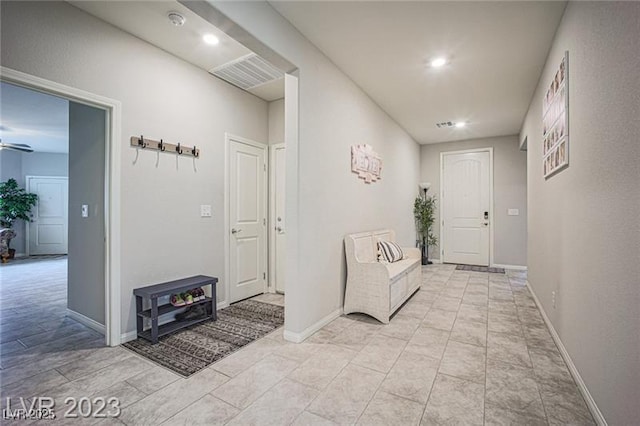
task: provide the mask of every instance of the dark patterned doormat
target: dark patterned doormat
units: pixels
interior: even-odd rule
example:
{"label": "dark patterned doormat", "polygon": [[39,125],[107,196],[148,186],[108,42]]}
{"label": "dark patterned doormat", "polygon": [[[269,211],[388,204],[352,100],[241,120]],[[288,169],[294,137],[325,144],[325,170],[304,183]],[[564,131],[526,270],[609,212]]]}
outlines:
{"label": "dark patterned doormat", "polygon": [[478,272],[499,273],[504,274],[506,269],[502,268],[498,268],[482,266],[466,265],[456,265],[456,270],[469,271]]}
{"label": "dark patterned doormat", "polygon": [[183,377],[187,377],[207,367],[248,344],[270,333],[284,324],[284,307],[251,300],[245,300],[232,305],[218,312],[216,321],[204,322],[160,338],[158,343],[154,345],[142,338],[123,344],[122,346],[142,356],[175,372]]}

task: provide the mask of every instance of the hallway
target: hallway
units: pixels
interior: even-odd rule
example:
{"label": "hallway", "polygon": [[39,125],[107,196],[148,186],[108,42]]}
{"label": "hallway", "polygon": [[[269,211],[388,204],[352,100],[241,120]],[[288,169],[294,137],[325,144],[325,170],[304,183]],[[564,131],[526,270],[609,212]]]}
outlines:
{"label": "hallway", "polygon": [[[246,347],[186,380],[120,347],[105,348],[101,336],[64,316],[65,291],[60,279],[65,269],[65,258],[33,265],[16,263],[2,269],[2,398],[48,396],[56,398],[60,418],[65,397],[118,397],[123,414],[111,423],[140,424],[316,424],[441,424],[454,421],[470,424],[593,424],[593,420],[525,285],[526,274],[514,271],[501,274],[455,271],[453,265],[433,265],[424,269],[422,288],[386,326],[361,314],[339,317],[300,345],[284,342],[280,330]],[[46,309],[34,309],[33,302],[51,305]],[[280,303],[273,294],[268,301]],[[36,282],[25,290],[24,284]]]}

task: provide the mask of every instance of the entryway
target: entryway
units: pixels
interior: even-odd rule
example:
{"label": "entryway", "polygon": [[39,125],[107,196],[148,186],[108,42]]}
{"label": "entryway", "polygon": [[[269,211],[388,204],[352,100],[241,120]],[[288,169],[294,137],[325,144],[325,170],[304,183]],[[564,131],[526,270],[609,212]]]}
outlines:
{"label": "entryway", "polygon": [[489,266],[492,262],[493,174],[493,148],[487,148],[469,151],[461,151],[441,153],[441,239],[441,256],[443,263],[449,263],[484,266]]}

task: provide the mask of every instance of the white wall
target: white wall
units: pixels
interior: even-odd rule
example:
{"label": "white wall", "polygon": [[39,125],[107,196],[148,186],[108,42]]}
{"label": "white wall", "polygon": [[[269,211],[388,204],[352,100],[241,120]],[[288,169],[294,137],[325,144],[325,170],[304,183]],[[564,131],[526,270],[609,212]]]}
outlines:
{"label": "white wall", "polygon": [[[179,59],[85,13],[64,2],[1,2],[1,65],[118,100],[122,103],[121,209],[122,233],[121,274],[122,298],[122,332],[135,331],[135,307],[132,294],[133,288],[191,275],[202,274],[218,276],[224,284],[223,206],[224,198],[224,133],[228,132],[266,143],[268,136],[267,102],[238,89]],[[147,151],[139,152],[129,146],[129,137],[141,134],[149,138],[162,138],[166,141],[199,146],[202,156],[196,160]],[[213,218],[199,218],[200,204],[212,204]],[[224,285],[217,287],[220,300],[225,300]]]}
{"label": "white wall", "polygon": [[[297,235],[298,264],[287,263],[287,298],[285,330],[294,333],[300,333],[342,306],[346,276],[343,239],[347,233],[384,228],[394,228],[401,244],[415,246],[415,234],[412,207],[420,176],[419,147],[411,137],[287,21],[266,2],[212,2],[220,11],[299,68],[299,142],[296,152],[288,145],[287,176],[298,174],[298,192],[294,198],[287,192],[287,212],[297,209],[298,221],[297,232],[286,235]],[[368,143],[381,155],[383,161],[382,180],[373,184],[366,184],[350,171],[350,146]],[[289,154],[297,152],[297,165],[291,163]],[[299,274],[294,282],[289,281],[292,272]],[[288,230],[293,226],[289,221]]]}
{"label": "white wall", "polygon": [[[640,231],[638,216],[640,209],[640,120],[640,54],[640,3],[573,2],[568,5],[549,54],[548,59],[522,129],[521,138],[528,138],[528,197],[529,201],[528,242],[529,281],[607,422],[612,425],[637,424],[640,414]],[[542,175],[542,98],[565,51],[569,50],[569,106],[570,166],[546,181]],[[556,309],[551,302],[551,291],[557,291]]]}
{"label": "white wall", "polygon": [[[444,143],[423,145],[421,149],[421,181],[433,184],[428,194],[438,196],[438,206],[440,206],[440,152],[457,151],[479,148],[493,147],[494,159],[494,209],[493,213],[494,241],[494,264],[525,266],[527,258],[526,252],[527,238],[527,196],[526,183],[527,175],[526,152],[519,151],[518,136],[506,136]],[[439,207],[436,216],[434,234],[440,239],[440,212]],[[430,257],[440,259],[440,247],[432,247],[430,251]],[[519,209],[520,216],[508,216],[506,211],[511,208]]]}
{"label": "white wall", "polygon": [[268,106],[269,134],[268,138],[269,144],[284,143],[284,124],[285,120],[284,105],[284,99],[280,99],[275,101],[269,102]]}
{"label": "white wall", "polygon": [[69,158],[68,154],[60,153],[35,152],[31,153],[22,153],[22,172],[23,176],[68,176],[68,166]]}

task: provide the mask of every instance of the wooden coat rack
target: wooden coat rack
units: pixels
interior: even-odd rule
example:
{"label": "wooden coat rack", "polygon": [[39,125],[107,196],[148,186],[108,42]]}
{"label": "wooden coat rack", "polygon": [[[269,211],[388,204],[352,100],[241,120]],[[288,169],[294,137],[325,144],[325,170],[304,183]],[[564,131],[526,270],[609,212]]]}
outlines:
{"label": "wooden coat rack", "polygon": [[200,151],[196,146],[191,147],[182,145],[179,143],[175,144],[167,143],[162,140],[158,141],[144,138],[141,134],[140,136],[132,136],[130,140],[130,145],[137,148],[144,149],[162,151],[160,152],[174,153],[178,155],[191,156],[199,159]]}

